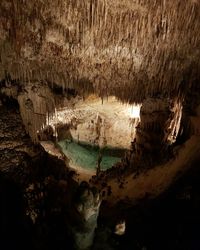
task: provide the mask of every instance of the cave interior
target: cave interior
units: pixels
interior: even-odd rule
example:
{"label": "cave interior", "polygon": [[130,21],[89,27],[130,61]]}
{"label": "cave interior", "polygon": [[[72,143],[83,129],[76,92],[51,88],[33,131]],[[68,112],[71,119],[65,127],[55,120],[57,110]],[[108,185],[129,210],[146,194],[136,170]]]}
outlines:
{"label": "cave interior", "polygon": [[200,168],[200,0],[194,0],[34,0],[0,0],[0,250],[19,249],[42,250],[60,249],[90,250],[194,250],[200,249]]}

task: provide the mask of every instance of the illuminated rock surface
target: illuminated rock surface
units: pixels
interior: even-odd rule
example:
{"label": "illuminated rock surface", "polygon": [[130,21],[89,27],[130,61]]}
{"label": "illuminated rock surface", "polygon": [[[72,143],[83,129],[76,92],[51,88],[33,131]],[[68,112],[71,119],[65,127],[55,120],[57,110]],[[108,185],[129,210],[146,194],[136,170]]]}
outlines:
{"label": "illuminated rock surface", "polygon": [[[158,250],[185,249],[199,249],[200,243],[196,234],[199,230],[199,219],[200,199],[199,195],[200,129],[200,0],[54,0],[0,0],[0,178],[0,246],[7,244],[7,249],[17,249],[44,250],[73,248],[82,249],[148,249]],[[109,152],[109,160],[105,165],[105,158],[101,159],[104,170],[87,176],[79,169],[70,168],[70,153],[75,156],[73,162],[91,169],[98,165],[97,153],[89,149],[90,158],[87,150],[72,142],[66,157],[57,145],[65,139],[76,142],[82,142],[101,147],[114,147],[128,150],[120,161]],[[115,227],[120,221],[126,223],[126,233],[120,236],[114,235]],[[142,109],[140,115],[133,116],[135,105]],[[85,179],[89,180],[90,186],[86,183],[79,184]]]}

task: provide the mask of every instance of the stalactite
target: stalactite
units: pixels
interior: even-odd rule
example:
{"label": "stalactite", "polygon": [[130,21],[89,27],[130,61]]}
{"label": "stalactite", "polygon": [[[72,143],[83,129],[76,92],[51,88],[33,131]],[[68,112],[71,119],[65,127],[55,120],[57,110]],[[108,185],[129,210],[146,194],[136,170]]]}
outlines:
{"label": "stalactite", "polygon": [[[91,1],[87,0],[81,1],[42,1],[26,2],[22,5],[19,0],[14,1],[13,10],[14,15],[9,15],[12,11],[5,9],[6,0],[1,1],[0,17],[3,24],[0,41],[2,45],[0,50],[1,56],[0,68],[8,70],[13,77],[24,81],[33,79],[41,80],[45,77],[52,82],[57,81],[62,85],[65,77],[65,86],[72,85],[82,88],[75,83],[84,78],[98,86],[97,92],[105,92],[104,86],[107,86],[108,93],[118,94],[119,88],[122,101],[131,102],[138,99],[138,93],[134,90],[141,87],[141,92],[144,86],[140,81],[146,81],[145,87],[151,94],[168,89],[168,94],[172,95],[179,90],[180,79],[191,63],[198,69],[199,47],[199,39],[200,3],[180,0],[170,1],[163,0],[147,1],[111,1],[105,0]],[[50,52],[46,32],[51,31],[56,32],[50,38],[55,46]],[[33,52],[28,57],[24,57],[22,51],[31,48]],[[139,71],[147,72],[147,78],[137,76]],[[97,75],[104,80],[99,84],[95,84],[95,79]],[[5,35],[7,21],[11,25],[9,34]],[[61,45],[64,49],[57,57],[56,50]],[[35,61],[34,69],[30,72],[28,64]],[[95,68],[97,63],[103,65],[103,70]],[[9,64],[18,64],[18,70]],[[70,72],[63,78],[62,75],[66,71]],[[37,41],[37,36],[41,36],[41,42]],[[71,79],[78,79],[72,83],[71,83]],[[139,66],[133,68],[132,64]],[[132,97],[128,96],[131,91]],[[139,57],[141,62],[137,63]],[[130,75],[130,70],[134,71]],[[117,86],[122,83],[121,87]]]}

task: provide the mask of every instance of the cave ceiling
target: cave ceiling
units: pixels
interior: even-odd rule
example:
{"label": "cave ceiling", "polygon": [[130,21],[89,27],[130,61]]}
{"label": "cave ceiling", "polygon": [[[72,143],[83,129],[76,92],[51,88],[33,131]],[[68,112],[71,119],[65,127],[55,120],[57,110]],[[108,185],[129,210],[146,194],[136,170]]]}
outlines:
{"label": "cave ceiling", "polygon": [[164,95],[177,95],[199,77],[200,37],[200,0],[194,0],[60,0],[0,0],[0,80],[5,79],[5,75],[9,74],[12,79],[17,79],[24,83],[35,81],[56,83],[64,88],[76,88],[82,93],[95,92],[101,96],[114,95],[126,102],[140,102],[146,95],[160,93]]}

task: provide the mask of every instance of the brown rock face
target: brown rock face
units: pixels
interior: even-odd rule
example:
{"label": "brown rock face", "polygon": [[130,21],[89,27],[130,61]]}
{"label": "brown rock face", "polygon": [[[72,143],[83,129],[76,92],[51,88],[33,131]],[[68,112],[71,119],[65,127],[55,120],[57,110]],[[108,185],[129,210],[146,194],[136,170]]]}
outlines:
{"label": "brown rock face", "polygon": [[[168,129],[169,123],[167,123],[170,117],[170,112],[169,101],[161,99],[155,98],[151,98],[153,99],[148,99],[144,101],[142,106],[141,108],[140,117],[141,121],[139,126],[137,130],[138,135],[136,139],[138,142],[138,144],[143,144],[145,148],[153,151],[160,147],[162,143],[166,143],[166,139],[167,135],[164,132]],[[152,148],[155,147],[155,149]],[[145,137],[146,134],[146,139]]]}
{"label": "brown rock face", "polygon": [[55,1],[47,0],[42,1],[2,0],[0,4],[0,79],[5,79],[5,72],[9,74],[12,79],[19,79],[25,83],[32,81],[46,81],[59,84],[60,86],[79,89],[83,93],[94,91],[103,96],[114,94],[124,101],[131,102],[141,102],[148,93],[153,93],[160,91],[173,95],[179,93],[182,79],[186,74],[190,80],[199,71],[200,36],[199,32],[200,14],[200,1],[186,0],[176,0],[172,1],[160,0],[151,1],[131,0],[116,1],[104,0],[76,0],[59,0]]}
{"label": "brown rock face", "polygon": [[25,177],[27,176],[23,176],[28,168],[28,163],[31,158],[37,157],[40,152],[40,150],[32,144],[31,140],[27,134],[24,127],[22,120],[19,113],[18,108],[16,108],[17,103],[16,101],[12,104],[10,99],[9,101],[11,107],[5,107],[4,105],[0,106],[0,163],[1,161],[0,168],[0,172],[12,173],[23,182]]}
{"label": "brown rock face", "polygon": [[143,102],[140,113],[140,122],[136,129],[136,138],[133,144],[133,153],[132,158],[134,158],[133,163],[137,165],[138,162],[141,166],[142,161],[146,167],[156,163],[161,160],[169,157],[168,146],[176,140],[177,132],[179,131],[179,127],[180,119],[177,119],[177,116],[181,116],[181,109],[175,108],[176,103],[164,98],[148,98]]}

